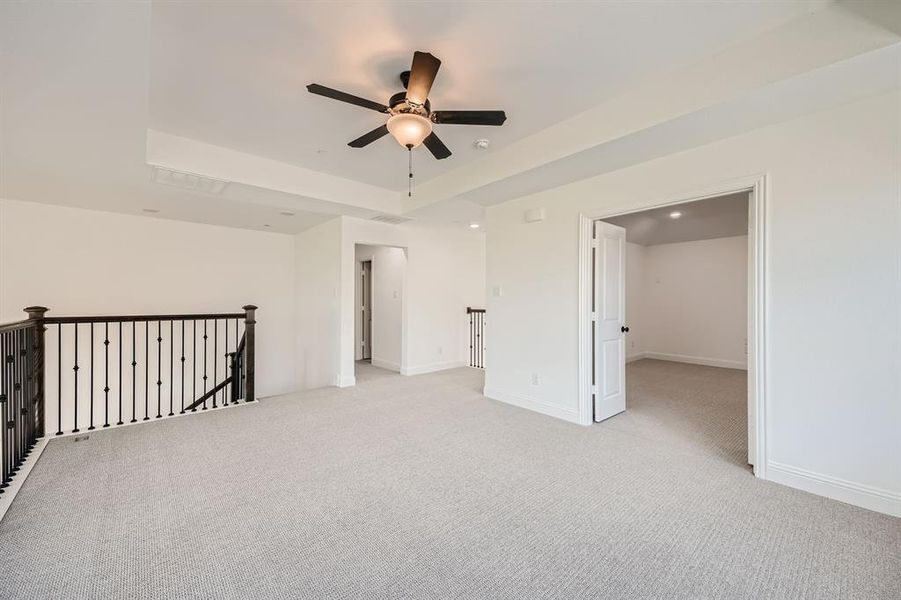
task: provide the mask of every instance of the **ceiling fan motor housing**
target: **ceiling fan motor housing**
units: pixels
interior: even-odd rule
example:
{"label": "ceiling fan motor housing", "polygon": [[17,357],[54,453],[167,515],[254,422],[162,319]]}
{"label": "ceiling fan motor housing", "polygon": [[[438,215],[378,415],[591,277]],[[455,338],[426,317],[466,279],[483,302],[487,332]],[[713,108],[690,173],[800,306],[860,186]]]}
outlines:
{"label": "ceiling fan motor housing", "polygon": [[430,101],[426,100],[424,106],[420,107],[415,106],[408,103],[406,97],[406,92],[401,91],[391,96],[388,103],[390,108],[393,113],[402,113],[413,112],[428,117],[430,113]]}

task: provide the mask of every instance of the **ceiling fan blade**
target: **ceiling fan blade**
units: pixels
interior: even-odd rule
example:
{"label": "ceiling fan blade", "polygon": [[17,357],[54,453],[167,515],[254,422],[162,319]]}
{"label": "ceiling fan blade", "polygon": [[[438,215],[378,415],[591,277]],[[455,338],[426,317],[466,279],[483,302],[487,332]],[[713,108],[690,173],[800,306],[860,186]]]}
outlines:
{"label": "ceiling fan blade", "polygon": [[348,143],[348,146],[355,148],[361,148],[379,139],[389,133],[387,125],[383,125]]}
{"label": "ceiling fan blade", "polygon": [[414,55],[407,87],[406,97],[407,101],[421,106],[425,104],[441,63],[441,61],[429,53],[416,51]]}
{"label": "ceiling fan blade", "polygon": [[433,131],[430,135],[425,138],[423,142],[436,159],[443,159],[449,157],[452,153]]}
{"label": "ceiling fan blade", "polygon": [[501,110],[451,110],[447,111],[434,111],[431,115],[433,122],[441,124],[500,126],[505,122],[506,118],[505,112]]}
{"label": "ceiling fan blade", "polygon": [[317,84],[311,84],[307,86],[307,90],[311,93],[359,106],[383,113],[388,113],[388,107],[382,104],[356,96]]}

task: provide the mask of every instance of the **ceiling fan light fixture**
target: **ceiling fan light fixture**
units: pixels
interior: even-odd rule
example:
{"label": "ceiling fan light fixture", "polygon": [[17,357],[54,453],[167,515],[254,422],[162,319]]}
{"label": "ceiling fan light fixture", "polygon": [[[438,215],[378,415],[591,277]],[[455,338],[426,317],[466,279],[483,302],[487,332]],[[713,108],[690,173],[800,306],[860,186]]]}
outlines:
{"label": "ceiling fan light fixture", "polygon": [[413,113],[399,113],[390,117],[387,122],[387,129],[401,146],[407,148],[415,148],[422,144],[425,139],[432,133],[432,124],[429,119],[420,115]]}

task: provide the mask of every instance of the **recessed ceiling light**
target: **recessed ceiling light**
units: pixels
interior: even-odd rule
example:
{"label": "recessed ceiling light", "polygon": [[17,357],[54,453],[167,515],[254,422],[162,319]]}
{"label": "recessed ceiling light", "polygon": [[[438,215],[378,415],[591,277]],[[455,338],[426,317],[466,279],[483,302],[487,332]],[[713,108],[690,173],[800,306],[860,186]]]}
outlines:
{"label": "recessed ceiling light", "polygon": [[141,208],[142,212],[149,213],[159,213],[159,211],[158,209],[148,208]]}
{"label": "recessed ceiling light", "polygon": [[483,139],[479,139],[475,140],[474,144],[475,148],[482,150],[486,149],[490,146],[490,141],[487,139],[481,138]]}
{"label": "recessed ceiling light", "polygon": [[672,219],[677,219],[681,217],[682,215],[683,214],[679,211],[672,211],[668,216]]}
{"label": "recessed ceiling light", "polygon": [[288,217],[296,215],[295,214],[295,213],[290,211],[280,211],[280,215]]}
{"label": "recessed ceiling light", "polygon": [[480,225],[479,223],[472,222],[474,223],[470,223],[469,227],[473,229],[477,229],[481,226]]}

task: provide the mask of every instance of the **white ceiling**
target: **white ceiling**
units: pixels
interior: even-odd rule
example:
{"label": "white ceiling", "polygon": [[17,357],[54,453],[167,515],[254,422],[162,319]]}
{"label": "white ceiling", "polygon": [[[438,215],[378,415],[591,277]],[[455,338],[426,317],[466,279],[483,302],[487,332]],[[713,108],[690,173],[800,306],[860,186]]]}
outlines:
{"label": "white ceiling", "polygon": [[[898,85],[899,26],[884,26],[886,10],[860,14],[826,0],[738,2],[704,1],[685,2],[409,3],[244,2],[0,3],[0,197],[144,215],[143,207],[159,210],[153,216],[293,234],[340,214],[367,218],[382,213],[460,225],[483,219],[485,206],[680,150]],[[444,61],[431,97],[436,108],[499,108],[507,111],[508,122],[501,128],[438,126],[454,157],[437,162],[422,150],[416,152],[414,197],[406,199],[406,154],[388,137],[363,150],[348,149],[346,142],[380,124],[383,115],[306,93],[305,86],[312,81],[382,101],[399,88],[397,73],[407,68],[413,50],[430,50]],[[154,184],[151,164],[229,181],[219,196]],[[489,151],[476,151],[471,144],[479,136],[493,140]]]}
{"label": "white ceiling", "polygon": [[[604,220],[609,223],[625,228],[627,241],[645,246],[703,240],[744,235],[748,235],[748,193],[739,193],[622,215]],[[682,213],[678,219],[674,219],[669,216],[674,210]]]}
{"label": "white ceiling", "polygon": [[454,154],[437,162],[422,148],[413,159],[418,184],[487,154],[473,147],[474,139],[490,138],[491,152],[588,108],[646,78],[687,64],[807,10],[808,3],[779,1],[717,2],[471,2],[367,2],[350,4],[343,2],[255,3],[154,2],[151,34],[150,124],[152,128],[394,190],[407,189],[407,155],[389,135],[363,149],[350,149],[346,143],[385,122],[383,114],[309,94],[304,86],[315,82],[387,104],[390,95],[401,90],[398,73],[409,68],[413,50],[430,51],[443,61],[430,97],[434,109],[505,109],[509,118],[503,127],[437,125],[436,130]]}

